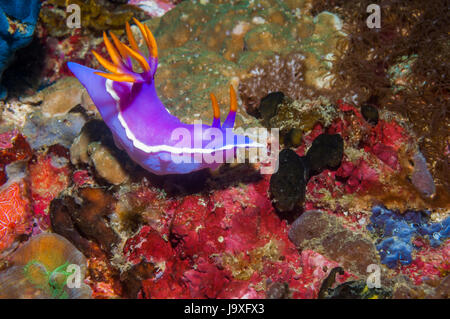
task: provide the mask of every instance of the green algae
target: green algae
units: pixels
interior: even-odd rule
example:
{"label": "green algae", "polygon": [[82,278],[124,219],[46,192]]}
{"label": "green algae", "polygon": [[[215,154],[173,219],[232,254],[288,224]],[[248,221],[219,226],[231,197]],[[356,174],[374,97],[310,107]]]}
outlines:
{"label": "green algae", "polygon": [[[69,261],[51,271],[47,270],[46,267],[36,260],[31,260],[24,268],[24,273],[29,282],[39,289],[45,290],[49,290],[52,298],[63,299],[69,298],[68,293],[63,289],[66,285],[68,277],[74,273],[72,272],[68,272],[67,268],[69,265]],[[39,279],[35,278],[37,273],[31,269],[37,267],[40,271]]]}

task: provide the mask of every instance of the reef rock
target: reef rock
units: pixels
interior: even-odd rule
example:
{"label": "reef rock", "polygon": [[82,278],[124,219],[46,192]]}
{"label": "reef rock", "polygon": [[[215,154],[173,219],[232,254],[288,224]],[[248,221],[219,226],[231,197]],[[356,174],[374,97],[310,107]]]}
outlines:
{"label": "reef rock", "polygon": [[79,81],[72,77],[68,77],[58,81],[53,85],[47,88],[40,92],[43,97],[43,101],[41,106],[41,110],[44,116],[49,117],[55,116],[64,115],[70,111],[70,110],[78,105],[82,104],[82,96],[84,90]]}
{"label": "reef rock", "polygon": [[127,159],[127,156],[121,153],[114,144],[111,133],[104,123],[98,120],[94,120],[87,123],[83,128],[78,136],[74,140],[70,150],[70,157],[72,164],[76,165],[89,164],[93,166],[100,177],[104,179],[109,183],[116,185],[122,184],[129,179],[128,174],[124,167],[124,159]]}
{"label": "reef rock", "polygon": [[57,233],[65,237],[69,240],[88,257],[101,255],[100,249],[108,256],[112,256],[112,250],[119,241],[119,237],[109,225],[107,218],[112,212],[113,198],[101,189],[85,187],[80,189],[77,198],[83,202],[79,205],[76,200],[70,196],[66,196],[53,200],[50,206],[50,214],[52,229]]}
{"label": "reef rock", "polygon": [[411,182],[420,193],[426,197],[433,197],[436,193],[436,187],[434,182],[433,177],[428,170],[426,161],[424,157],[420,151],[419,151],[414,154],[413,159],[414,169],[411,175]]}
{"label": "reef rock", "polygon": [[63,116],[56,116],[49,119],[40,112],[35,112],[29,116],[24,127],[23,132],[28,138],[29,142],[33,149],[38,149],[42,147],[51,146],[57,144],[69,148],[71,145],[74,139],[80,132],[85,122],[84,117],[79,113],[69,113]]}
{"label": "reef rock", "polygon": [[109,148],[105,146],[100,143],[91,143],[88,148],[88,151],[93,164],[95,168],[99,175],[110,183],[114,185],[118,185],[124,183],[128,178],[128,174],[123,168],[121,164],[117,159],[111,152]]}
{"label": "reef rock", "polygon": [[371,264],[378,264],[377,252],[373,243],[362,235],[345,228],[338,218],[325,212],[315,211],[306,211],[291,225],[289,232],[289,238],[299,249],[312,249],[340,263],[343,267],[363,276],[367,274],[367,266]]}
{"label": "reef rock", "polygon": [[0,134],[0,186],[6,183],[10,179],[16,176],[8,176],[8,165],[18,162],[26,161],[30,159],[32,155],[32,151],[30,146],[23,135],[16,130],[11,131]]}

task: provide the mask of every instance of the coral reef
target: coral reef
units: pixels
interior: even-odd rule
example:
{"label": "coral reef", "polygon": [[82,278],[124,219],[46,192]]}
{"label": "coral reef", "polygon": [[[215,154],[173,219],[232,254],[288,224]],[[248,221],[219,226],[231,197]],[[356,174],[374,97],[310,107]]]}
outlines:
{"label": "coral reef", "polygon": [[[280,142],[286,146],[298,147],[301,143],[301,138],[304,133],[310,131],[317,122],[321,122],[325,125],[331,124],[332,118],[336,116],[335,108],[327,98],[321,97],[310,99],[292,100],[284,96],[283,92],[269,93],[266,97],[262,98],[259,107],[256,111],[262,115],[262,124],[268,128],[278,128],[280,131]],[[274,95],[279,97],[276,106],[269,112],[265,113],[266,103],[263,102],[270,98]],[[281,94],[283,97],[281,100]]]}
{"label": "coral reef", "polygon": [[[315,252],[304,250],[299,260],[296,250],[288,239],[285,224],[274,213],[269,199],[263,195],[267,190],[269,181],[263,180],[255,185],[248,185],[245,194],[238,187],[216,192],[210,195],[198,195],[186,196],[180,201],[169,203],[169,207],[161,208],[165,213],[157,220],[161,222],[152,226],[144,226],[137,235],[129,239],[124,248],[128,260],[135,264],[144,260],[153,264],[155,268],[154,277],[144,280],[140,297],[153,298],[227,298],[232,296],[253,298],[265,296],[266,287],[273,287],[273,283],[286,283],[293,298],[316,296],[321,282],[314,279],[314,284],[305,286],[304,283],[318,277],[323,278],[326,274],[322,267],[326,265],[331,269],[334,264]],[[348,278],[348,273],[341,280]]]}
{"label": "coral reef", "polygon": [[76,0],[69,3],[79,6],[81,18],[79,27],[68,27],[67,23],[70,18],[73,11],[67,12],[67,1],[63,0],[43,0],[36,33],[40,39],[40,47],[44,53],[43,60],[43,64],[38,83],[32,87],[35,90],[53,83],[58,79],[67,75],[71,75],[65,64],[69,61],[96,63],[91,52],[92,49],[97,49],[104,48],[99,37],[103,31],[113,30],[122,36],[123,33],[123,25],[133,17],[144,19],[147,15],[145,12],[134,6],[122,3],[115,3],[105,0],[98,1],[88,0]]}
{"label": "coral reef", "polygon": [[[141,10],[133,6],[125,4],[112,4],[108,1],[104,0],[97,1],[89,0],[74,0],[69,3],[74,4],[79,6],[82,19],[80,19],[81,25],[80,31],[83,33],[97,33],[103,31],[113,30],[122,34],[123,25],[133,17],[143,19],[145,16]],[[51,37],[60,37],[70,35],[74,31],[66,26],[66,21],[67,15],[66,11],[67,3],[65,0],[44,0],[40,14],[40,19],[44,27]]]}
{"label": "coral reef", "polygon": [[[450,298],[450,259],[448,181],[448,29],[443,12],[449,11],[444,1],[382,1],[382,29],[368,29],[364,19],[369,1],[277,0],[208,1],[136,0],[76,0],[86,18],[81,29],[66,28],[66,0],[44,0],[32,44],[16,53],[18,68],[13,65],[2,75],[8,89],[8,98],[0,103],[0,297],[5,298],[265,298],[273,299],[334,298],[368,299],[373,298]],[[158,176],[144,170],[115,145],[114,139],[86,91],[69,73],[65,63],[70,60],[94,68],[100,68],[90,51],[107,53],[101,37],[103,31],[112,31],[123,41],[123,24],[133,16],[147,25],[155,35],[160,50],[156,90],[171,113],[188,123],[213,120],[208,93],[217,93],[218,104],[229,104],[229,84],[238,89],[238,126],[280,130],[279,170],[273,174],[261,174],[264,163],[225,164],[215,171],[202,170],[191,174]],[[66,284],[72,274],[68,264],[81,265],[81,289],[70,289]],[[381,288],[369,288],[370,265],[379,267]],[[145,41],[136,27],[130,27],[143,54],[147,53]],[[271,140],[268,145],[272,150],[278,145]]]}
{"label": "coral reef", "polygon": [[50,224],[49,213],[49,206],[52,200],[58,197],[71,183],[70,177],[72,169],[69,165],[67,150],[60,146],[54,146],[42,152],[37,152],[33,158],[28,164],[29,181],[28,181],[30,193],[32,201],[32,210],[39,227],[43,230],[47,230]]}
{"label": "coral reef", "polygon": [[289,238],[296,246],[302,249],[313,249],[321,253],[333,260],[339,261],[346,269],[349,269],[358,274],[363,275],[366,273],[367,266],[371,264],[377,264],[377,256],[374,244],[361,234],[355,233],[345,228],[336,217],[325,212],[313,211],[307,211],[302,214],[292,225],[289,231]]}

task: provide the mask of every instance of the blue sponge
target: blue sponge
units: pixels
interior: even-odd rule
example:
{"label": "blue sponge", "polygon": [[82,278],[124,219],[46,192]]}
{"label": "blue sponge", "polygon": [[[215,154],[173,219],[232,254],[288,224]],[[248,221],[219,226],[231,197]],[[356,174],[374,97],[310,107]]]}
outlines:
{"label": "blue sponge", "polygon": [[371,223],[366,227],[371,231],[379,233],[382,239],[376,246],[381,258],[382,263],[386,264],[388,267],[393,268],[397,266],[399,262],[403,265],[409,265],[412,261],[412,252],[415,248],[412,242],[415,237],[422,237],[428,239],[432,247],[437,247],[450,236],[450,217],[439,223],[430,223],[429,220],[430,211],[421,212],[413,211],[408,211],[403,214],[396,213],[381,206],[375,206],[372,210]]}
{"label": "blue sponge", "polygon": [[[32,40],[40,9],[40,0],[0,0],[0,76],[9,64],[15,51],[29,44]],[[4,98],[6,95],[4,88],[0,88],[0,98]]]}

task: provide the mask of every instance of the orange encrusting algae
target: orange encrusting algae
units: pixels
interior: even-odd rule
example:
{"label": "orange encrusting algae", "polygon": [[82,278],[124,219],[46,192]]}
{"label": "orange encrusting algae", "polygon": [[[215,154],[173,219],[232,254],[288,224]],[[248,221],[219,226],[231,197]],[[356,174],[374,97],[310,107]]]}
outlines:
{"label": "orange encrusting algae", "polygon": [[28,227],[27,220],[28,210],[27,212],[28,205],[27,201],[22,198],[20,188],[18,184],[14,183],[0,193],[0,252],[9,247],[14,241],[18,235],[26,233]]}

